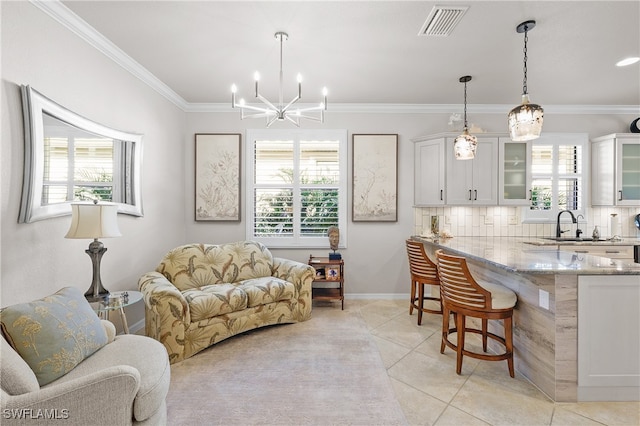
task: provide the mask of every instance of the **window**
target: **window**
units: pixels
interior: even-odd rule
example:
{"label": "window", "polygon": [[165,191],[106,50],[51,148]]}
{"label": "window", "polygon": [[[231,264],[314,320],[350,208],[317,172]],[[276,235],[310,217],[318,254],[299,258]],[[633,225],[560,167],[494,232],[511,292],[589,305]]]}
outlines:
{"label": "window", "polygon": [[116,157],[119,151],[117,143],[113,139],[92,134],[67,125],[63,122],[51,116],[45,115],[45,123],[47,127],[47,133],[44,139],[44,165],[42,195],[41,205],[47,205],[82,200],[91,200],[114,201],[114,192],[119,187],[114,184],[114,167],[117,167]]}
{"label": "window", "polygon": [[265,130],[247,130],[248,153],[247,158],[247,238],[259,241],[270,247],[330,247],[326,232],[329,226],[338,226],[341,231],[341,248],[346,243],[346,224],[347,172],[346,168],[347,134],[344,130]]}
{"label": "window", "polygon": [[587,146],[588,139],[586,134],[547,134],[533,141],[532,148],[532,160],[531,205],[524,209],[523,220],[530,223],[555,222],[560,211],[569,210],[576,214],[586,215],[586,183],[587,179],[585,175]]}

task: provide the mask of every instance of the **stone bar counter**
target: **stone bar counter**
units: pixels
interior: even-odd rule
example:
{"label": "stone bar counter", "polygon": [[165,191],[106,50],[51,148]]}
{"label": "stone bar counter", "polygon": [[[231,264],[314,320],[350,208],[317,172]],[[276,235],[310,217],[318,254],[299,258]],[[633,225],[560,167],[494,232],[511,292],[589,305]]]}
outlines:
{"label": "stone bar counter", "polygon": [[[446,240],[413,235],[412,239],[422,242],[428,255],[435,261],[435,251],[441,249],[452,254],[465,257],[473,277],[505,285],[516,293],[518,300],[514,314],[514,356],[516,369],[556,402],[571,402],[592,400],[639,400],[640,392],[640,337],[637,330],[640,326],[640,265],[631,259],[613,259],[558,250],[559,243],[547,240],[517,237],[457,237]],[[614,327],[610,334],[617,336],[611,341],[587,334],[590,329],[603,330],[602,321],[609,323],[603,328]],[[623,246],[640,245],[637,238],[620,242],[597,243]],[[613,371],[610,376],[600,373],[610,365],[625,371]],[[617,344],[628,353],[618,360]],[[619,327],[620,314],[632,324]],[[606,297],[612,297],[615,310],[605,303]],[[578,342],[578,323],[582,324],[580,348]],[[581,292],[580,303],[584,308],[579,320],[579,287]],[[494,327],[492,331],[502,335],[502,327]],[[618,303],[618,295],[623,295],[623,304]],[[607,376],[601,383],[597,376]],[[579,351],[581,368],[579,385]],[[590,346],[589,340],[600,339]],[[625,338],[625,329],[632,334]],[[605,367],[600,367],[599,361],[604,361]],[[593,321],[600,323],[598,327],[594,327]],[[619,288],[628,293],[617,293]],[[591,374],[592,369],[600,372]]]}

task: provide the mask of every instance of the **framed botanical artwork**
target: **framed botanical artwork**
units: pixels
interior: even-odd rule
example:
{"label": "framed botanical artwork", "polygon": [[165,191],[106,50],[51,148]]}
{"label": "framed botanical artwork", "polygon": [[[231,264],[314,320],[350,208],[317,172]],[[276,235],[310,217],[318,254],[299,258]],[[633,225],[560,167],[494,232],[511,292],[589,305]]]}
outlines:
{"label": "framed botanical artwork", "polygon": [[195,221],[241,221],[240,212],[241,134],[195,134]]}
{"label": "framed botanical artwork", "polygon": [[338,267],[328,266],[325,268],[326,280],[340,280],[340,268]]}
{"label": "framed botanical artwork", "polygon": [[353,163],[352,220],[375,222],[384,221],[397,222],[397,166],[398,134],[353,134]]}

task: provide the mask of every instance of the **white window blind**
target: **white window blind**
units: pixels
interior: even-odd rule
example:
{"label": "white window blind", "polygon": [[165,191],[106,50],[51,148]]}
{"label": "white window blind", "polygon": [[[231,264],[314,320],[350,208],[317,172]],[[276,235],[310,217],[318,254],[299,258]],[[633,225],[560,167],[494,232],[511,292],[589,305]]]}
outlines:
{"label": "white window blind", "polygon": [[586,134],[546,134],[532,142],[532,190],[531,205],[524,209],[523,217],[525,222],[534,223],[555,222],[560,211],[569,209],[574,215],[581,214],[586,217],[585,200],[587,192],[585,170],[587,158],[588,138]]}
{"label": "white window blind", "polygon": [[248,153],[247,158],[247,238],[260,241],[271,247],[328,247],[327,229],[331,226],[340,226],[342,246],[346,241],[346,152],[347,136],[346,131],[324,130],[247,130]]}

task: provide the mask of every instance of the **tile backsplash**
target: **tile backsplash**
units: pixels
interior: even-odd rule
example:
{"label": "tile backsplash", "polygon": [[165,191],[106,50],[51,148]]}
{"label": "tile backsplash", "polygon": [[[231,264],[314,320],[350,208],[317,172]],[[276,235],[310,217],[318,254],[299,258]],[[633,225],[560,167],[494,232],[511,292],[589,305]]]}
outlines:
{"label": "tile backsplash", "polygon": [[[430,235],[431,216],[438,216],[438,220],[440,231],[447,231],[453,236],[489,236],[502,237],[506,236],[527,237],[544,237],[555,236],[556,223],[532,224],[534,223],[521,223],[522,207],[509,207],[503,206],[477,207],[454,206],[450,207],[414,207],[414,235]],[[631,208],[597,207],[587,208],[586,223],[580,222],[584,237],[590,237],[596,224],[599,229],[601,238],[607,238],[611,237],[610,219],[613,212],[618,215],[622,237],[640,238],[640,232],[634,224],[634,218],[640,211],[640,207]],[[562,229],[571,229],[571,236],[575,235],[576,224],[563,224]]]}

